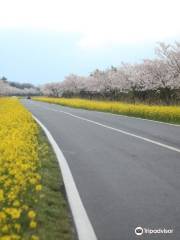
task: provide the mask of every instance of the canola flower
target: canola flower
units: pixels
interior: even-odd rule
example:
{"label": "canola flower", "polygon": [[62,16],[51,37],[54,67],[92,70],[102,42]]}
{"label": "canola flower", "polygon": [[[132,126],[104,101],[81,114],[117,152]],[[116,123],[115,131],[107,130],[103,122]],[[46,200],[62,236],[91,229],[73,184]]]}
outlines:
{"label": "canola flower", "polygon": [[[31,115],[16,98],[0,98],[0,177],[0,240],[40,239],[36,236],[37,218],[37,213],[32,207],[39,197],[42,187],[40,181],[41,181],[41,177],[39,173],[40,163],[38,155],[38,128]],[[26,235],[27,231],[29,235]]]}
{"label": "canola flower", "polygon": [[149,106],[151,105],[137,104],[131,104],[119,102],[107,101],[102,101],[88,100],[76,98],[71,98],[69,99],[65,98],[61,98],[39,97],[35,97],[34,100],[58,104],[65,106],[68,106],[78,108],[108,112],[124,115],[137,117],[155,120],[174,123],[180,123],[180,107],[178,106],[163,106],[155,105]]}

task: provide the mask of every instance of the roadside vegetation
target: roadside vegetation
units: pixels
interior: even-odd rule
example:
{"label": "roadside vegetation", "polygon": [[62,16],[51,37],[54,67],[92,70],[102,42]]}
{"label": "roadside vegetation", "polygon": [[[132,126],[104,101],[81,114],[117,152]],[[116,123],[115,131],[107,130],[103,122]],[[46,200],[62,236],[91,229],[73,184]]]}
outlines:
{"label": "roadside vegetation", "polygon": [[80,76],[73,74],[66,77],[63,81],[55,83],[49,83],[40,87],[41,95],[45,96],[38,99],[38,97],[33,98],[36,100],[59,104],[66,106],[102,111],[131,116],[173,123],[180,123],[180,42],[176,42],[173,44],[166,45],[168,44],[161,43],[154,49],[157,56],[155,59],[146,59],[139,63],[132,64],[124,63],[117,67],[112,66],[111,68],[103,70],[96,69],[88,76]]}
{"label": "roadside vegetation", "polygon": [[81,99],[73,98],[68,99],[66,98],[60,98],[40,97],[35,97],[34,100],[46,102],[51,103],[59,104],[64,106],[68,106],[76,108],[81,108],[91,110],[95,110],[113,113],[124,115],[137,117],[156,120],[161,121],[172,123],[176,123],[180,124],[180,107],[176,106],[161,106],[137,104],[129,104],[120,102],[106,101],[98,101]]}
{"label": "roadside vegetation", "polygon": [[25,96],[29,95],[36,96],[40,94],[39,88],[34,86],[33,84],[27,83],[23,83],[11,82],[6,79],[6,77],[1,77],[0,80],[0,96]]}
{"label": "roadside vegetation", "polygon": [[131,103],[139,103],[153,105],[180,105],[180,43],[177,42],[173,45],[167,45],[161,42],[155,50],[157,54],[157,58],[153,59],[146,59],[139,63],[133,64],[123,63],[119,66],[101,70],[97,69],[88,76],[80,76],[73,74],[69,75],[61,82],[46,84],[40,88],[42,95],[52,97],[81,98],[95,100],[117,101]]}
{"label": "roadside vegetation", "polygon": [[70,212],[68,203],[67,202],[65,190],[62,178],[57,160],[55,155],[43,131],[39,127],[39,134],[38,138],[39,146],[39,157],[41,160],[41,166],[40,173],[42,177],[41,181],[42,187],[41,195],[40,196],[41,200],[37,202],[36,208],[38,213],[38,218],[39,226],[37,230],[39,236],[41,240],[74,240],[76,235]]}
{"label": "roadside vegetation", "polygon": [[46,138],[33,119],[31,115],[16,98],[0,98],[0,186],[0,240],[36,240],[40,239],[45,240],[54,240],[58,239],[67,240],[73,239],[73,230],[67,204],[65,197],[63,184],[56,159],[52,150],[48,143]]}

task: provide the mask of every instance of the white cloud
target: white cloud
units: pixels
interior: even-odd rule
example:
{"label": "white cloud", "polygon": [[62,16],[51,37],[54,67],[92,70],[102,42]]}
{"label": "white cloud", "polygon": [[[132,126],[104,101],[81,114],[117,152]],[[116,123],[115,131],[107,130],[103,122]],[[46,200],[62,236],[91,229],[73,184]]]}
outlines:
{"label": "white cloud", "polygon": [[79,43],[80,46],[86,48],[102,46],[117,43],[131,42],[134,43],[152,40],[157,41],[173,37],[180,36],[180,26],[179,28],[180,16],[179,14],[180,4],[179,0],[0,0],[0,7],[1,11],[0,18],[0,28],[30,28],[41,29],[64,32],[80,33],[82,37]]}

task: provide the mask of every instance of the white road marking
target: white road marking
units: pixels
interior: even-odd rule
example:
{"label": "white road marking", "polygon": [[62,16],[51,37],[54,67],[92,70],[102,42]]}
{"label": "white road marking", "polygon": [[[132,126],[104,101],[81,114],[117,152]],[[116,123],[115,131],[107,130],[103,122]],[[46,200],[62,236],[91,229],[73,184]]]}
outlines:
{"label": "white road marking", "polygon": [[131,136],[144,141],[154,144],[167,149],[180,153],[180,149],[166,144],[161,143],[157,141],[152,140],[148,138],[128,132],[123,130],[106,125],[100,123],[83,117],[81,117],[77,115],[72,114],[68,112],[51,108],[39,105],[40,104],[35,104],[43,108],[52,111],[59,112],[72,116],[72,117],[80,119],[84,121],[89,122],[96,125],[109,129],[114,131],[119,132],[123,134]]}
{"label": "white road marking", "polygon": [[109,112],[104,112],[96,111],[94,112],[100,113],[107,114],[105,115],[109,114],[117,117],[122,117],[126,118],[135,119],[139,120],[152,122],[158,124],[162,124],[171,126],[176,127],[180,127],[180,124],[176,124],[164,122],[156,120],[142,118],[138,117],[130,116],[119,114],[117,114]]}
{"label": "white road marking", "polygon": [[33,117],[35,120],[41,127],[44,131],[48,139],[52,146],[57,157],[58,161],[62,174],[65,186],[68,199],[72,213],[76,227],[77,232],[79,240],[97,240],[97,237],[92,226],[85,209],[80,197],[80,196],[75,183],[71,172],[67,162],[62,152],[52,136],[48,129],[34,116]]}
{"label": "white road marking", "polygon": [[[138,117],[130,116],[119,114],[109,112],[105,112],[96,110],[92,110],[90,109],[89,111],[92,111],[97,113],[100,114],[112,115],[117,117],[121,117],[133,119],[137,119],[139,120],[153,122],[157,124],[169,125],[170,126],[176,127],[180,127],[180,124],[169,123],[156,120],[149,119]],[[53,103],[49,103],[49,104],[62,106],[63,107],[68,107],[72,108],[69,106],[65,106],[58,104]],[[88,111],[88,110],[89,109],[78,108],[78,110]],[[45,102],[43,103],[47,103],[49,102]],[[40,102],[39,100],[38,102]]]}

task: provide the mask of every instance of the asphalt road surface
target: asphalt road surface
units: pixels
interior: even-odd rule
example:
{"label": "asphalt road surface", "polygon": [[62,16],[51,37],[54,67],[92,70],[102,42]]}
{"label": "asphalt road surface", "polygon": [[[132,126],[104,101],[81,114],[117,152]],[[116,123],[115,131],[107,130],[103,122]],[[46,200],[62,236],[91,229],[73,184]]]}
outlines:
{"label": "asphalt road surface", "polygon": [[[46,126],[53,136],[66,158],[77,186],[82,200],[98,239],[105,240],[164,239],[180,239],[180,127],[155,122],[98,112],[79,109],[75,109],[52,104],[37,102],[29,100],[22,100],[23,104]],[[140,236],[136,236],[134,229],[138,226],[149,229],[173,229],[173,233],[144,233]]]}

